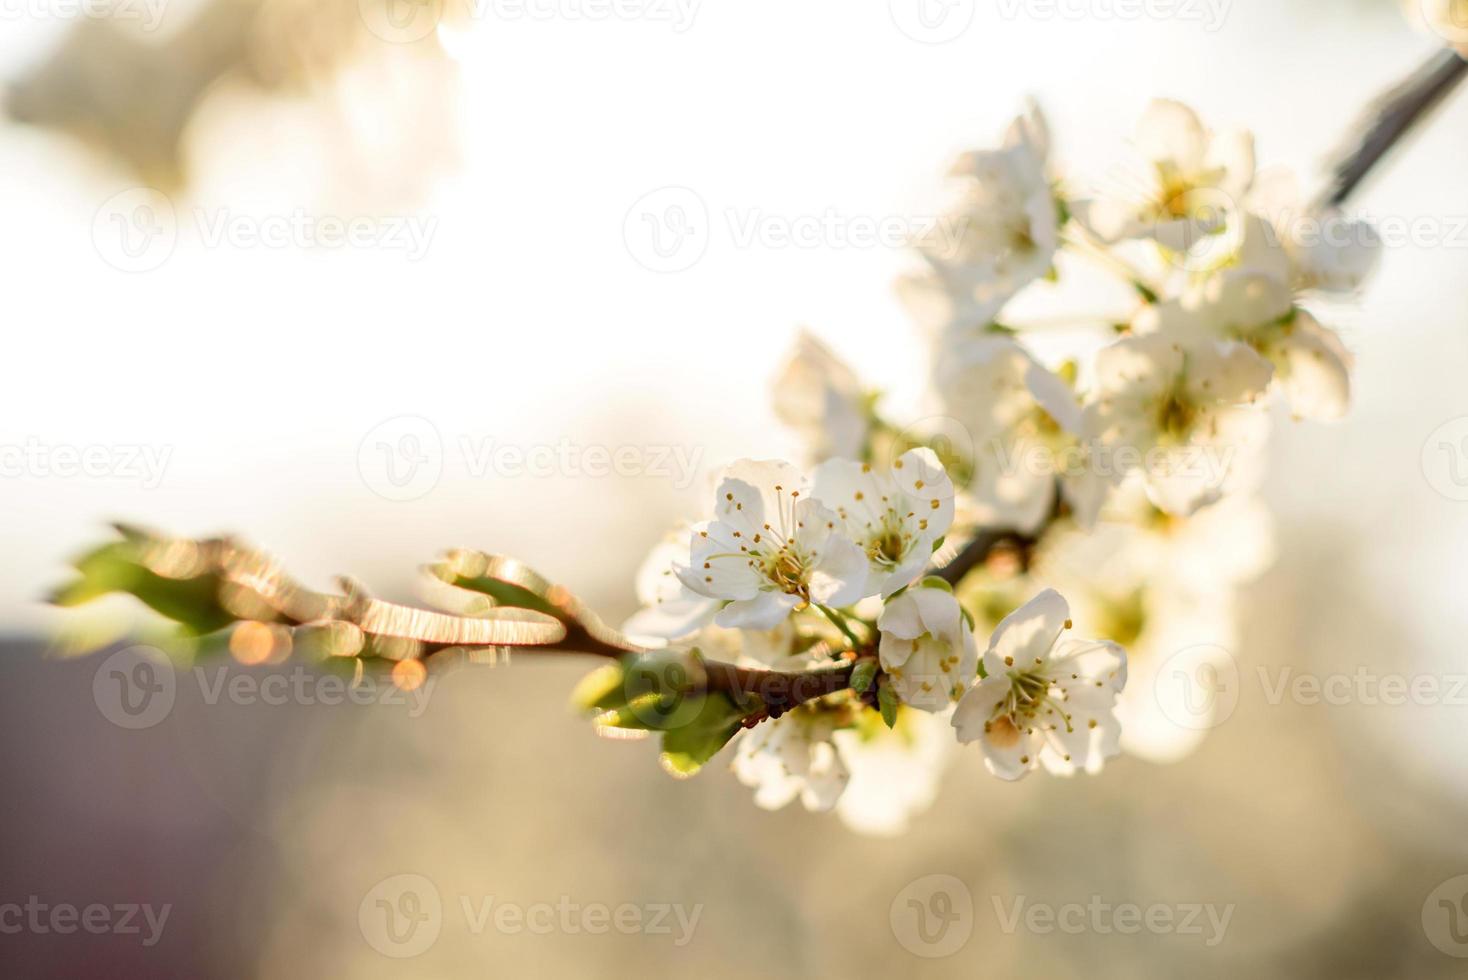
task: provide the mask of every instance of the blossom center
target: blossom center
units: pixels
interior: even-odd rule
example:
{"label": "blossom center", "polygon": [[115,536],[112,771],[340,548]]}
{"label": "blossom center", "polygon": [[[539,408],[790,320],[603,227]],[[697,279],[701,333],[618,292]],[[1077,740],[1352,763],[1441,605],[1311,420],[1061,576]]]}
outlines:
{"label": "blossom center", "polygon": [[1161,434],[1179,439],[1185,438],[1192,430],[1197,416],[1196,406],[1174,389],[1163,397],[1158,405],[1156,415],[1156,427]]}

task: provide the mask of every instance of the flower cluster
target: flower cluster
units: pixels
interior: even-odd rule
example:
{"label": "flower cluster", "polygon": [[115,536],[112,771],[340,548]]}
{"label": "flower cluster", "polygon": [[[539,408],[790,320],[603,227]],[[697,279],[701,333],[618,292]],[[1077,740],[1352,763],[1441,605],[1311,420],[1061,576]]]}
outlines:
{"label": "flower cluster", "polygon": [[[892,833],[933,797],[939,775],[959,744],[976,743],[990,773],[1013,780],[1040,766],[1052,773],[1094,772],[1119,751],[1172,760],[1195,746],[1209,719],[1183,719],[1152,682],[1168,655],[1195,644],[1232,645],[1232,593],[1270,562],[1269,519],[1252,495],[1276,391],[1296,419],[1335,420],[1349,406],[1351,358],[1340,338],[1305,308],[1324,296],[1356,291],[1374,266],[1378,243],[1369,227],[1338,214],[1304,211],[1289,181],[1259,178],[1249,134],[1211,132],[1187,106],[1162,100],[1148,107],[1133,138],[1134,155],[1092,192],[1058,173],[1044,116],[1033,106],[1012,123],[998,148],[966,153],[951,168],[953,237],[915,243],[916,268],[898,280],[897,294],[929,340],[937,416],[906,426],[884,416],[880,397],[818,339],[804,333],[775,385],[775,411],[804,441],[811,476],[786,463],[741,461],[722,474],[709,518],[656,547],[638,583],[644,607],[624,628],[645,643],[726,653],[749,667],[800,671],[853,663],[850,687],[744,719],[733,768],[763,807],[833,808],[858,829]],[[968,548],[982,552],[954,574],[931,573]],[[1072,609],[1085,628],[1096,641],[1072,636]],[[1343,234],[1303,236],[1324,221]],[[975,634],[992,634],[982,655]]]}

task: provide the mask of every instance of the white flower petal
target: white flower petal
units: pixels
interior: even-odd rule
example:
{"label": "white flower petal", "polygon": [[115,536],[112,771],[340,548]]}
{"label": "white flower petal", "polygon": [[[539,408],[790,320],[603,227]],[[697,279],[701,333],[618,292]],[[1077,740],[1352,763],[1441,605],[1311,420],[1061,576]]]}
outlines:
{"label": "white flower petal", "polygon": [[991,676],[1002,675],[1016,665],[1028,667],[1037,661],[1044,662],[1049,658],[1051,650],[1070,617],[1069,605],[1054,589],[1046,589],[1002,620],[996,629],[984,657],[985,669]]}

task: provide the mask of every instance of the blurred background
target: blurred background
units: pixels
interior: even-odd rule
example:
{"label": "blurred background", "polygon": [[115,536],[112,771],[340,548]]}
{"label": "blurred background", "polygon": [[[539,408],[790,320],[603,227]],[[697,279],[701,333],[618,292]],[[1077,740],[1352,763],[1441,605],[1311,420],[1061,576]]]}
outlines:
{"label": "blurred background", "polygon": [[[515,554],[618,620],[634,609],[633,570],[667,526],[703,508],[707,475],[734,457],[797,454],[769,407],[768,384],[800,324],[810,327],[907,412],[921,413],[926,352],[891,291],[904,253],[833,231],[791,242],[768,230],[930,212],[950,158],[994,139],[1027,95],[1045,105],[1067,171],[1104,168],[1152,96],[1187,100],[1209,121],[1254,129],[1262,168],[1293,167],[1314,188],[1321,162],[1368,100],[1439,46],[1391,1],[1115,3],[653,0],[444,3],[358,0],[121,0],[111,7],[61,0],[0,0],[0,200],[8,365],[0,391],[6,561],[0,567],[4,844],[0,851],[0,955],[16,976],[578,976],[1064,976],[1460,977],[1468,917],[1435,929],[1432,914],[1468,867],[1468,689],[1430,704],[1309,704],[1272,697],[1258,670],[1437,677],[1448,693],[1464,666],[1468,478],[1436,458],[1442,443],[1468,448],[1468,182],[1468,91],[1452,98],[1354,201],[1367,216],[1441,232],[1392,243],[1361,302],[1328,311],[1358,360],[1354,410],[1333,427],[1278,421],[1265,496],[1276,514],[1279,562],[1243,594],[1238,706],[1189,759],[1167,767],[1121,758],[1100,779],[994,781],[975,752],[958,754],[934,808],[896,840],[859,838],[830,817],[760,811],[721,764],[681,786],[658,771],[652,747],[599,741],[565,706],[584,664],[559,661],[456,670],[404,703],[224,697],[184,676],[164,717],[130,728],[98,709],[99,658],[63,657],[63,618],[39,599],[118,517],[189,535],[233,531],[272,551],[309,583],[350,572],[387,597],[412,598],[417,566],[451,545]],[[1005,928],[1015,901],[1055,908],[1092,902],[1232,909],[1220,942],[1182,930]],[[700,910],[693,929],[509,928],[478,916],[492,905]],[[904,902],[933,874],[951,876],[973,903],[947,947],[903,941]],[[26,904],[168,907],[160,930],[12,928]],[[367,926],[380,899],[411,918],[391,880],[419,875],[442,906],[412,959]]]}

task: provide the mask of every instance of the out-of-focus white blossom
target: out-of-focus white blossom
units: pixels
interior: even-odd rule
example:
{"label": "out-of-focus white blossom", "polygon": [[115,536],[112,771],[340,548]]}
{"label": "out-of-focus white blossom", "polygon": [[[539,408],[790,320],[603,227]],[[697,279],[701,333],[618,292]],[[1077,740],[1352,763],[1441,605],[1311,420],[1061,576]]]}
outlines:
{"label": "out-of-focus white blossom", "polygon": [[1261,178],[1251,192],[1239,250],[1232,267],[1269,274],[1298,290],[1345,294],[1357,290],[1372,273],[1381,259],[1382,239],[1369,221],[1349,217],[1337,209],[1315,209],[1306,204],[1293,173],[1277,172]]}
{"label": "out-of-focus white blossom", "polygon": [[924,711],[935,712],[946,710],[963,696],[976,675],[978,652],[973,633],[956,598],[950,590],[919,584],[888,600],[877,624],[880,632],[879,660],[901,702]]}
{"label": "out-of-focus white blossom", "polygon": [[720,626],[771,630],[794,610],[812,605],[845,606],[863,597],[868,574],[867,555],[841,532],[836,514],[813,497],[805,479],[786,462],[741,460],[728,468],[717,488],[714,519],[693,528],[689,564],[676,567],[677,576],[692,592],[727,602],[715,617]]}
{"label": "out-of-focus white blossom", "polygon": [[1124,186],[1090,203],[1083,211],[1085,223],[1105,241],[1150,238],[1189,270],[1220,266],[1236,250],[1246,195],[1253,181],[1255,166],[1253,139],[1247,131],[1210,132],[1191,108],[1174,100],[1159,99],[1151,103],[1138,123],[1133,142],[1140,161],[1140,173],[1127,172],[1117,183]]}
{"label": "out-of-focus white blossom", "polygon": [[898,292],[915,319],[926,328],[936,333],[981,330],[995,319],[1003,305],[1018,291],[1051,271],[1059,244],[1062,215],[1049,171],[1050,140],[1047,125],[1039,108],[1033,106],[1011,124],[1000,149],[966,152],[954,165],[949,174],[958,181],[958,200],[938,226],[941,233],[916,243],[926,267],[922,273],[899,279]]}
{"label": "out-of-focus white blossom", "polygon": [[1269,363],[1244,344],[1205,340],[1175,339],[1164,332],[1126,338],[1102,350],[1097,359],[1096,388],[1087,408],[1108,466],[1120,471],[1141,468],[1152,500],[1166,513],[1187,516],[1224,493],[1238,453],[1258,450],[1268,425],[1263,413],[1248,407],[1268,386],[1272,373]]}
{"label": "out-of-focus white blossom", "polygon": [[867,558],[870,576],[862,595],[880,594],[884,598],[914,581],[929,564],[935,543],[947,534],[954,517],[954,488],[941,463],[931,449],[921,448],[906,451],[889,468],[845,459],[828,460],[816,469],[813,479],[813,496],[838,514],[844,534],[861,547]]}
{"label": "out-of-focus white blossom", "polygon": [[1133,325],[1138,334],[1158,334],[1188,343],[1210,340],[1238,341],[1249,346],[1272,364],[1276,380],[1297,416],[1322,421],[1340,418],[1349,407],[1352,358],[1335,333],[1319,324],[1311,314],[1295,307],[1292,292],[1282,281],[1266,274],[1232,270],[1210,278],[1203,287],[1177,300],[1146,307]]}
{"label": "out-of-focus white blossom", "polygon": [[740,782],[755,789],[755,804],[767,810],[781,809],[798,797],[808,811],[827,811],[833,808],[847,785],[850,775],[833,739],[839,715],[820,706],[796,708],[776,719],[767,721],[739,737],[733,769]]}
{"label": "out-of-focus white blossom", "polygon": [[936,797],[942,777],[957,748],[948,715],[902,709],[894,728],[889,730],[873,712],[867,712],[856,726],[835,731],[834,740],[851,776],[835,812],[849,829],[872,836],[895,837],[907,831],[913,816],[928,809]]}
{"label": "out-of-focus white blossom", "polygon": [[712,621],[718,607],[718,601],[690,590],[675,573],[675,566],[687,564],[689,559],[689,532],[686,525],[669,533],[653,547],[637,572],[635,584],[637,598],[642,608],[623,624],[622,631],[636,641],[652,646],[690,635]]}
{"label": "out-of-focus white blossom", "polygon": [[860,457],[869,434],[870,422],[866,396],[855,373],[824,344],[810,333],[802,330],[773,387],[775,412],[778,418],[797,433],[806,445],[809,460],[814,463],[833,457]]}
{"label": "out-of-focus white blossom", "polygon": [[[1066,590],[1074,613],[1092,630],[1126,649],[1129,681],[1119,696],[1117,714],[1122,726],[1121,751],[1160,763],[1174,762],[1193,752],[1205,738],[1217,703],[1201,697],[1182,704],[1194,688],[1162,673],[1178,669],[1171,658],[1181,650],[1203,647],[1234,648],[1237,638],[1232,615],[1233,590],[1238,581],[1257,572],[1260,562],[1268,557],[1268,530],[1240,511],[1257,500],[1231,497],[1187,520],[1165,518],[1137,524],[1105,523],[1092,533],[1063,532],[1050,542],[1033,570],[1038,579]],[[1178,536],[1196,533],[1195,550]],[[1232,529],[1240,540],[1227,540]],[[1238,526],[1226,521],[1242,516]]]}
{"label": "out-of-focus white blossom", "polygon": [[1042,764],[1053,774],[1070,775],[1079,770],[1098,773],[1106,758],[1119,753],[1120,725],[1114,712],[1117,696],[1127,683],[1127,654],[1115,643],[1062,636],[1072,626],[1068,604],[1056,591],[1047,589],[1000,622],[983,657],[986,677],[966,693],[953,713],[952,724],[961,743],[979,742],[989,771],[1002,778],[1015,781]]}
{"label": "out-of-focus white blossom", "polygon": [[1058,485],[1081,523],[1091,524],[1115,481],[1100,467],[1091,465],[1088,421],[1074,392],[1064,379],[1039,364],[1022,346],[1007,337],[992,334],[967,338],[947,345],[935,369],[935,389],[946,412],[968,430],[974,453],[971,489],[976,517],[986,526],[1009,528],[1027,533],[1036,530],[1052,511]]}

